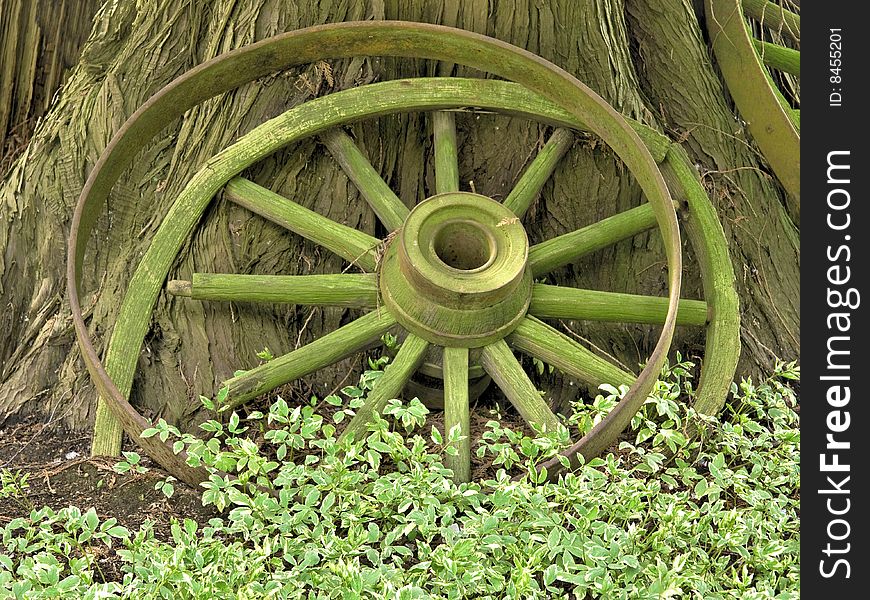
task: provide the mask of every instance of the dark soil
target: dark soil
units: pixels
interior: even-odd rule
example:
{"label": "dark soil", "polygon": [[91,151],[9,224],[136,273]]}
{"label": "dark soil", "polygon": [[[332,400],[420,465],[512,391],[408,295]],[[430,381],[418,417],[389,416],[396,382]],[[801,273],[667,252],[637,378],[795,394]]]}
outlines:
{"label": "dark soil", "polygon": [[0,429],[0,468],[27,474],[29,486],[21,496],[0,499],[0,527],[19,516],[26,516],[32,509],[47,506],[57,510],[73,505],[83,510],[94,507],[101,519],[112,517],[134,532],[147,520],[154,522],[155,536],[169,540],[171,519],[192,518],[202,523],[217,515],[211,508],[202,506],[199,491],[180,482],[174,482],[175,492],[169,499],[154,485],[168,475],[143,455],[142,464],[150,469],[144,474],[129,473],[122,475],[114,472],[113,466],[119,459],[104,457],[89,458],[90,435],[67,431],[62,426],[30,421]]}

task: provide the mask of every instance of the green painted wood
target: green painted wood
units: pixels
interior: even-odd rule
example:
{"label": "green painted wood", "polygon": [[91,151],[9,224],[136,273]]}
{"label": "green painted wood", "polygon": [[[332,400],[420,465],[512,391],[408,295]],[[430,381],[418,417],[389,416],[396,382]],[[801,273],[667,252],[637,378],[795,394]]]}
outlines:
{"label": "green painted wood", "polygon": [[550,239],[530,247],[528,261],[534,277],[538,277],[560,267],[573,262],[590,253],[607,247],[656,226],[656,219],[652,206],[644,204],[580,229]]}
{"label": "green painted wood", "polygon": [[381,309],[369,313],[344,326],[321,337],[300,348],[224,381],[220,386],[228,388],[226,405],[232,408],[280,386],[338,361],[360,350],[379,339],[387,330],[395,324],[395,319],[388,311]]}
{"label": "green painted wood", "polygon": [[548,431],[555,431],[561,423],[542,398],[541,393],[527,375],[504,339],[502,339],[482,348],[480,359],[482,365],[527,423],[541,427]]}
{"label": "green painted wood", "polygon": [[292,276],[219,274],[205,273],[194,273],[191,281],[169,281],[166,290],[174,295],[200,300],[281,303],[375,309],[378,304],[377,274],[304,275]]}
{"label": "green painted wood", "polygon": [[429,347],[429,343],[414,334],[409,333],[392,363],[388,365],[383,374],[377,381],[367,397],[364,405],[358,409],[356,414],[341,435],[339,441],[348,438],[358,440],[365,436],[366,428],[371,421],[375,412],[381,413],[389,400],[399,398],[402,391],[406,384],[422,362]]}
{"label": "green painted wood", "polygon": [[437,111],[432,114],[435,160],[435,170],[436,190],[437,194],[459,191],[458,152],[454,113],[447,111]]}
{"label": "green painted wood", "polygon": [[[662,324],[667,312],[668,298],[556,286],[534,283],[529,314],[541,318],[550,318],[630,323]],[[704,326],[707,321],[708,308],[704,301],[680,299],[676,325]]]}
{"label": "green painted wood", "polygon": [[523,320],[507,339],[512,347],[555,367],[565,374],[575,378],[593,388],[605,383],[616,385],[632,385],[636,379],[635,375],[623,370],[595,354],[574,340],[534,317],[530,316]]}
{"label": "green painted wood", "polygon": [[457,426],[462,437],[457,446],[458,454],[454,455],[444,454],[444,465],[454,471],[454,481],[458,483],[470,481],[471,475],[471,440],[469,398],[469,383],[468,379],[469,361],[468,349],[456,347],[444,347],[443,352],[444,417],[444,436],[446,441],[448,433]]}
{"label": "green painted wood", "polygon": [[663,170],[678,198],[687,201],[688,211],[684,226],[692,245],[701,274],[706,302],[709,308],[710,317],[705,333],[705,349],[703,365],[693,404],[697,411],[706,414],[716,414],[724,405],[739,360],[741,348],[740,335],[740,309],[735,277],[726,237],[714,205],[710,200],[687,153],[679,145],[674,145],[668,155]]}
{"label": "green painted wood", "polygon": [[367,272],[374,272],[377,267],[380,240],[372,236],[331,220],[253,182],[241,177],[235,177],[226,184],[225,197],[231,201],[327,249]]}
{"label": "green painted wood", "polygon": [[779,45],[763,41],[757,39],[753,39],[753,43],[758,54],[764,64],[770,67],[790,74],[796,76],[800,77],[800,52],[796,50]]}
{"label": "green painted wood", "polygon": [[375,213],[388,230],[393,231],[400,228],[410,211],[389,187],[356,144],[341,128],[335,128],[320,136],[321,140]]}
{"label": "green painted wood", "polygon": [[761,23],[766,27],[774,31],[788,34],[795,40],[800,41],[800,15],[786,9],[776,3],[769,0],[742,0],[742,6],[745,15]]}
{"label": "green painted wood", "polygon": [[522,217],[528,208],[537,197],[546,182],[551,176],[559,162],[572,145],[574,136],[571,131],[560,128],[555,131],[520,178],[503,203],[518,216]]}

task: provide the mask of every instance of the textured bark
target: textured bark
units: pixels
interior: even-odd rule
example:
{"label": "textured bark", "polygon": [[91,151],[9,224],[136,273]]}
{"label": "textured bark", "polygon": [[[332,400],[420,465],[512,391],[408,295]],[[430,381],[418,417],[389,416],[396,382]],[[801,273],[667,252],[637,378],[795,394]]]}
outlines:
{"label": "textured bark", "polygon": [[742,334],[743,352],[738,374],[768,369],[776,359],[796,360],[800,352],[800,252],[798,231],[786,212],[785,195],[766,168],[763,159],[751,142],[743,123],[736,118],[725,88],[715,72],[698,21],[687,0],[629,0],[627,8],[632,36],[635,40],[643,88],[652,103],[659,108],[666,130],[673,139],[679,140],[695,161],[728,237],[742,308]]}
{"label": "textured bark", "polygon": [[[108,2],[99,12],[78,66],[22,156],[0,185],[0,285],[4,307],[0,317],[0,418],[36,412],[59,415],[78,427],[93,420],[94,393],[73,343],[62,275],[66,233],[74,204],[89,170],[112,135],[151,94],[188,69],[220,53],[284,31],[326,22],[384,18],[450,24],[503,39],[547,58],[577,76],[625,114],[670,133],[697,159],[730,237],[745,310],[743,373],[769,366],[773,353],[785,359],[797,355],[798,238],[782,209],[782,192],[771,180],[741,133],[713,67],[690,1],[600,0],[473,0],[390,0],[314,2],[285,0],[217,0],[208,4],[163,0],[145,3]],[[207,159],[259,123],[311,97],[379,79],[435,74],[434,63],[387,59],[358,59],[320,63],[283,72],[209,101],[186,114],[149,144],[115,188],[87,255],[86,305],[95,339],[104,344],[131,273],[166,211],[191,175]],[[347,322],[355,313],[340,308],[316,309],[209,302],[162,295],[141,354],[132,400],[144,413],[188,425],[199,407],[197,394],[209,394],[236,369],[256,366],[256,353],[266,346],[277,356]],[[344,261],[220,198],[214,203],[179,258],[170,279],[189,279],[194,271],[287,275],[341,272]],[[611,153],[593,140],[579,137],[526,217],[532,243],[594,222],[640,203],[640,188]],[[323,146],[311,140],[280,152],[252,168],[245,176],[326,216],[380,237],[386,232]],[[548,133],[547,127],[505,116],[457,113],[460,187],[503,200]],[[424,115],[408,114],[355,124],[348,131],[405,204],[411,206],[434,192],[430,121]],[[665,295],[664,255],[658,233],[650,232],[601,251],[550,276],[547,282],[632,293]],[[657,340],[657,329],[650,326],[571,322],[570,328],[635,371]],[[293,386],[300,394],[329,392],[359,360],[348,360]],[[683,297],[701,298],[699,278],[688,261]],[[693,352],[702,337],[696,329],[684,329],[674,344]],[[557,400],[574,396],[576,388],[554,375],[549,377]],[[474,77],[477,72],[459,66],[454,73]]]}
{"label": "textured bark", "polygon": [[68,76],[70,68],[76,63],[82,46],[91,31],[91,19],[100,4],[100,0],[0,0],[0,176],[5,173],[15,156],[22,150],[38,119],[46,113],[55,93]]}

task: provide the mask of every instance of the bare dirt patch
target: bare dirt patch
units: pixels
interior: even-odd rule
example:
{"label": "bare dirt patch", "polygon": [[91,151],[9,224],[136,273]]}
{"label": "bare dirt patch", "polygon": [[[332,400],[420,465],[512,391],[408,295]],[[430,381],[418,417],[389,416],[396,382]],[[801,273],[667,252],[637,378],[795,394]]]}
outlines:
{"label": "bare dirt patch", "polygon": [[32,420],[0,429],[0,468],[28,475],[25,493],[0,500],[0,526],[17,517],[28,515],[32,509],[47,506],[57,510],[73,505],[85,510],[93,506],[102,520],[111,517],[134,532],[148,519],[154,523],[155,536],[169,540],[171,519],[193,518],[202,524],[218,514],[210,507],[202,507],[199,490],[174,481],[175,491],[170,499],[153,486],[168,475],[143,455],[142,464],[150,469],[144,474],[133,473],[117,474],[112,468],[119,459],[89,456],[90,436],[85,433],[70,432],[59,425],[48,425]]}

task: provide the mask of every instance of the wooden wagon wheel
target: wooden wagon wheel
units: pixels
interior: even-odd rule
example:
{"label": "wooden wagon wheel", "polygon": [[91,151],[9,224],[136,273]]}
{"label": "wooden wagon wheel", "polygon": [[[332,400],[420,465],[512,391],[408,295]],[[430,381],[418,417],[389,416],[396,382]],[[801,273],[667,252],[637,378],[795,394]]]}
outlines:
{"label": "wooden wagon wheel", "polygon": [[[633,127],[585,86],[541,58],[491,38],[445,27],[397,22],[366,22],[322,26],[285,34],[213,59],[181,77],[148,101],[119,131],[92,172],[74,216],[68,273],[77,337],[90,372],[114,418],[162,466],[186,481],[200,481],[203,475],[154,438],[138,439],[147,422],[127,402],[136,360],[154,306],[175,256],[215,193],[224,187],[226,197],[355,263],[365,273],[284,277],[196,274],[191,282],[170,282],[168,291],[203,299],[229,299],[369,308],[369,313],[303,347],[224,382],[231,407],[334,362],[364,347],[398,324],[409,332],[400,350],[342,436],[361,436],[372,414],[399,394],[431,345],[443,347],[446,424],[468,430],[468,352],[478,352],[482,366],[529,422],[551,430],[559,423],[511,352],[511,345],[585,381],[631,384],[628,394],[598,426],[570,449],[569,456],[598,454],[616,438],[645,400],[663,363],[681,308],[680,323],[708,325],[708,347],[730,349],[702,373],[698,408],[713,413],[723,402],[736,360],[736,301],[723,233],[681,150],[639,123]],[[466,64],[518,82],[435,78],[386,82],[340,92],[302,104],[253,130],[209,161],[194,176],[165,217],[127,288],[104,361],[99,359],[84,326],[78,300],[82,254],[96,215],[110,188],[140,145],[176,115],[208,97],[292,64],[359,55],[411,56]],[[530,248],[520,218],[571,143],[569,128],[588,130],[602,138],[629,167],[650,203]],[[312,135],[320,135],[392,236],[388,243],[332,221],[237,176],[245,168],[282,147]],[[503,204],[458,189],[455,132],[450,108],[475,106],[538,119],[560,126]],[[434,110],[437,194],[409,210],[388,187],[338,124],[408,110]],[[531,278],[658,224],[668,257],[668,299],[534,285]],[[609,364],[535,317],[590,318],[660,323],[663,332],[638,378]],[[674,205],[656,161],[661,161],[692,213],[690,235],[701,259],[707,302],[679,301],[680,241]],[[447,459],[461,480],[469,476],[470,448],[467,435],[458,457]],[[641,141],[638,130],[656,153],[656,158]],[[626,310],[608,311],[617,303]]]}
{"label": "wooden wagon wheel", "polygon": [[788,209],[795,223],[799,223],[800,213],[800,110],[793,108],[774,82],[768,67],[796,77],[800,76],[800,54],[798,50],[756,39],[749,26],[750,18],[758,26],[800,42],[800,16],[769,0],[706,0],[706,21],[716,58],[729,91],[754,140],[788,194]]}

